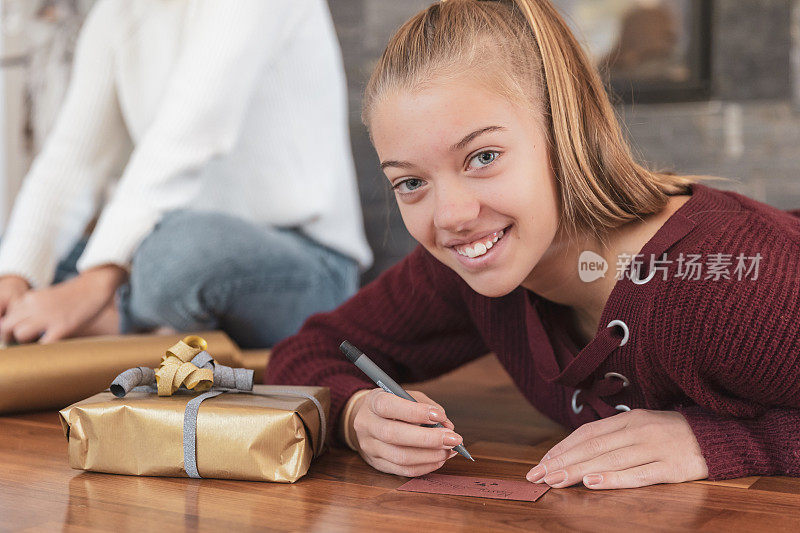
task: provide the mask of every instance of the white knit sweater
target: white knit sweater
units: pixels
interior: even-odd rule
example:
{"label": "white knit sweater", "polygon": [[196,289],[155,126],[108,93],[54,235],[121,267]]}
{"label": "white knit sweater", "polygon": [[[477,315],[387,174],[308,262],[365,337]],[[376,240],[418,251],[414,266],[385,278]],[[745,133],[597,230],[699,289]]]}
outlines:
{"label": "white knit sweater", "polygon": [[0,248],[0,274],[19,274],[37,288],[51,283],[57,262],[80,236],[105,191],[112,190],[77,267],[81,271],[108,263],[128,268],[134,251],[166,211],[184,207],[233,214],[260,225],[296,226],[313,239],[356,259],[365,268],[373,261],[364,234],[348,132],[347,94],[340,51],[326,0],[102,0],[90,11],[79,40],[70,88],[54,129],[25,179]]}

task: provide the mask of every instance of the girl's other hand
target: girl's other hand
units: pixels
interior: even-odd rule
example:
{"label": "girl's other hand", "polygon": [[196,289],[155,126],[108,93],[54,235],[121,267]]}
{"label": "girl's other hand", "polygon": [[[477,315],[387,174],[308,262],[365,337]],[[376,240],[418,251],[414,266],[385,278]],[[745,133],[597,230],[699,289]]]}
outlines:
{"label": "girl's other hand", "polygon": [[582,482],[590,489],[632,488],[661,483],[675,483],[703,479],[708,476],[708,469],[692,430],[683,416],[679,412],[636,409],[582,425],[550,450],[538,465],[531,470],[526,476],[529,481],[539,483],[543,482],[555,488],[561,488]]}
{"label": "girl's other hand", "polygon": [[0,317],[4,316],[8,308],[12,302],[18,299],[30,289],[28,282],[22,277],[15,275],[5,275],[0,278]]}
{"label": "girl's other hand", "polygon": [[[420,476],[438,469],[457,453],[451,449],[462,442],[462,437],[453,431],[454,426],[446,416],[444,409],[422,392],[412,391],[408,393],[418,401],[413,402],[376,388],[362,398],[354,410],[353,425],[360,454],[367,463],[380,471],[410,477]],[[446,427],[440,428],[423,427],[419,424],[432,424],[440,422]]]}

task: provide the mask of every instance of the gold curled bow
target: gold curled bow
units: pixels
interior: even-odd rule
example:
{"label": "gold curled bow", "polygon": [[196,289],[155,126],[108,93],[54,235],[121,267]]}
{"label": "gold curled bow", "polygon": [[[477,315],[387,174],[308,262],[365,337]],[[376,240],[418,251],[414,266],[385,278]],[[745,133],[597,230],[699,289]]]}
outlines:
{"label": "gold curled bow", "polygon": [[161,363],[155,373],[157,385],[158,396],[170,396],[182,385],[197,392],[205,392],[213,386],[213,369],[202,369],[190,362],[197,354],[207,349],[207,342],[201,337],[193,335],[186,337],[168,349],[162,359]]}

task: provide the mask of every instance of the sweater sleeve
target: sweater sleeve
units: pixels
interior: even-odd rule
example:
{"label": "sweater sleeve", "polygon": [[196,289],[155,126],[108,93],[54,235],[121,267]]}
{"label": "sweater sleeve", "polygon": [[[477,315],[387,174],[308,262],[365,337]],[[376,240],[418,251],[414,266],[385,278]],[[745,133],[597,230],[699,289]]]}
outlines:
{"label": "sweater sleeve", "polygon": [[342,341],[348,340],[367,354],[379,366],[398,382],[420,381],[438,376],[484,354],[489,351],[471,319],[462,295],[469,288],[455,273],[432,257],[421,246],[364,288],[334,311],[314,315],[308,319],[298,333],[275,346],[265,376],[265,383],[327,386],[331,389],[330,440],[337,435],[340,412],[351,395],[360,389],[376,387],[365,375],[342,355],[338,348]]}
{"label": "sweater sleeve", "polygon": [[199,180],[193,179],[206,164],[227,154],[235,147],[258,76],[270,59],[277,56],[294,27],[301,22],[309,2],[302,0],[240,0],[229,2],[199,0],[190,6],[182,37],[182,47],[154,120],[137,144],[114,193],[104,210],[77,266],[80,271],[104,264],[115,264],[128,267],[135,250],[166,211],[187,206],[194,199],[200,199]]}
{"label": "sweater sleeve", "polygon": [[45,286],[52,282],[57,263],[82,234],[96,207],[99,192],[108,180],[122,165],[130,152],[130,140],[119,109],[114,82],[110,24],[113,6],[107,2],[99,2],[91,11],[82,28],[77,44],[70,85],[56,121],[41,151],[35,159],[16,199],[9,223],[0,247],[0,275],[13,274],[23,277],[35,288]]}
{"label": "sweater sleeve", "polygon": [[697,440],[709,471],[708,479],[713,480],[727,479],[752,475],[777,475],[800,476],[800,409],[771,409],[759,416],[751,419],[719,414],[697,405],[676,408],[686,418]]}
{"label": "sweater sleeve", "polygon": [[800,257],[800,245],[788,235],[759,226],[754,219],[748,229],[738,230],[740,235],[758,235],[741,244],[746,256],[762,255],[757,279],[724,279],[703,283],[687,280],[662,293],[669,301],[662,316],[654,316],[656,327],[651,329],[665,371],[690,400],[677,408],[686,418],[692,428],[708,466],[710,480],[761,474],[800,475],[800,274],[795,267]]}

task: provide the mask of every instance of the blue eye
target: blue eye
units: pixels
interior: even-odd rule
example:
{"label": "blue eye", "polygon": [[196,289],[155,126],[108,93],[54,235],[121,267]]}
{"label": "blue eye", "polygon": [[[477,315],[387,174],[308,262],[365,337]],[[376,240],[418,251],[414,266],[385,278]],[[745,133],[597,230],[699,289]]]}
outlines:
{"label": "blue eye", "polygon": [[495,151],[484,151],[479,153],[472,157],[469,161],[469,167],[482,168],[487,166],[495,161],[499,155],[499,152]]}
{"label": "blue eye", "polygon": [[396,183],[392,188],[402,194],[407,194],[419,188],[424,184],[423,180],[416,178],[409,178]]}

